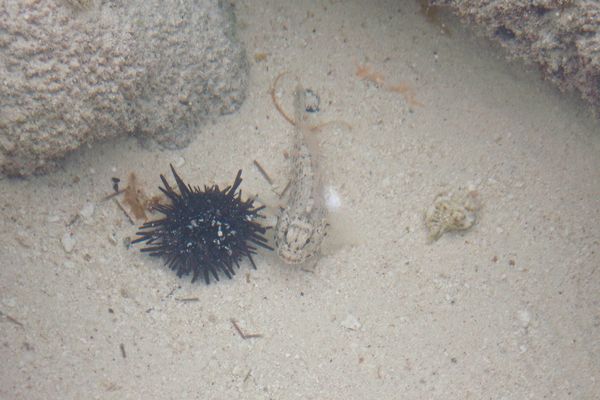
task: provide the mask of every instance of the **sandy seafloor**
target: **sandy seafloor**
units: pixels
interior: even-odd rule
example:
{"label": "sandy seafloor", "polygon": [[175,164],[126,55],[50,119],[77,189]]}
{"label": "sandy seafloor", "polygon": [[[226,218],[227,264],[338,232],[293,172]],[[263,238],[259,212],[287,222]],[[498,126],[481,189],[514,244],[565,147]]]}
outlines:
{"label": "sandy seafloor", "polygon": [[[423,17],[414,2],[282,2],[264,0],[235,3],[239,32],[246,45],[251,66],[248,98],[239,112],[206,125],[187,149],[169,152],[141,146],[133,139],[96,144],[68,158],[57,173],[25,180],[0,179],[1,230],[0,309],[0,399],[600,399],[600,130],[585,104],[543,82],[535,68],[505,61],[503,53],[447,17],[449,35]],[[149,195],[158,193],[159,176],[173,161],[187,182],[230,184],[239,168],[243,168],[243,193],[258,196],[276,211],[279,201],[252,163],[257,159],[281,186],[289,178],[289,161],[282,154],[290,149],[292,128],[275,110],[268,93],[275,75],[288,70],[280,95],[284,96],[296,77],[321,96],[319,121],[342,120],[353,127],[331,126],[320,133],[322,169],[329,185],[340,194],[341,207],[333,217],[329,238],[314,274],[284,265],[268,252],[256,255],[257,271],[245,261],[235,279],[208,286],[179,279],[157,260],[121,243],[137,231],[113,202],[99,200],[111,191],[111,176],[125,178],[133,170]],[[446,235],[429,244],[422,214],[438,192],[471,186],[483,201],[477,224],[467,232]],[[419,105],[409,106],[402,95],[385,88],[401,82],[414,88]],[[385,86],[357,79],[358,65],[368,65],[385,79]],[[70,222],[89,202],[94,205],[92,216]],[[77,241],[69,254],[60,242],[67,232]],[[233,318],[244,332],[263,336],[244,340],[232,326]]]}

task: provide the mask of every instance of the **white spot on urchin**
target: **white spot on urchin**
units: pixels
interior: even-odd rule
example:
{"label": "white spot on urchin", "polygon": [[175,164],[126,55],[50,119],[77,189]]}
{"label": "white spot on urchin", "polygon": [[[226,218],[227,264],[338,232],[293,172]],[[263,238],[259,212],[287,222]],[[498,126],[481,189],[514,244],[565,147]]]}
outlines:
{"label": "white spot on urchin", "polygon": [[324,194],[326,206],[330,212],[338,211],[341,207],[341,198],[339,194],[335,188],[331,186],[327,186],[324,190]]}

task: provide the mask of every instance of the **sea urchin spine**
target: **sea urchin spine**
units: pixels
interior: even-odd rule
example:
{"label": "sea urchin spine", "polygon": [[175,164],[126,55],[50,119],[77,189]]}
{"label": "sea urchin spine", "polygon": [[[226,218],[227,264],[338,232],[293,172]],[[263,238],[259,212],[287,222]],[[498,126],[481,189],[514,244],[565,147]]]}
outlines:
{"label": "sea urchin spine", "polygon": [[264,236],[266,229],[256,220],[265,217],[258,212],[265,206],[255,208],[253,199],[241,200],[241,191],[236,192],[242,181],[240,169],[233,184],[221,190],[217,184],[203,189],[185,184],[171,164],[171,169],[177,185],[179,194],[168,184],[165,176],[159,175],[165,187],[158,187],[170,199],[171,205],[157,204],[153,208],[165,216],[161,219],[147,222],[142,225],[137,233],[138,237],[133,243],[146,242],[146,246],[140,250],[154,256],[164,257],[166,265],[180,277],[192,273],[192,282],[202,275],[208,285],[211,275],[219,281],[219,271],[231,279],[235,272],[234,265],[239,268],[239,262],[246,256],[256,270],[252,255],[256,253],[255,245],[272,250]]}

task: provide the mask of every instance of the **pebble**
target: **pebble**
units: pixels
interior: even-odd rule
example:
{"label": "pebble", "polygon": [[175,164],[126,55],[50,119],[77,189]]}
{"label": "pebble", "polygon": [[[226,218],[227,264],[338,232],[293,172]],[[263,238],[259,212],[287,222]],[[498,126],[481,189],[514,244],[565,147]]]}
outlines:
{"label": "pebble", "polygon": [[74,248],[76,243],[76,239],[68,232],[63,235],[63,236],[61,240],[64,250],[68,253],[72,252]]}
{"label": "pebble", "polygon": [[51,223],[54,223],[59,221],[60,219],[60,217],[56,215],[51,215],[47,217],[47,221]]}
{"label": "pebble", "polygon": [[521,354],[527,352],[528,348],[526,345],[523,344],[519,346],[519,349]]}
{"label": "pebble", "polygon": [[109,242],[113,245],[116,245],[118,242],[117,237],[115,232],[113,231],[108,234],[108,238]]}
{"label": "pebble", "polygon": [[173,163],[174,165],[174,167],[178,168],[184,165],[185,163],[185,159],[183,157],[179,156],[180,157],[176,157]]}
{"label": "pebble", "polygon": [[360,329],[361,325],[357,318],[354,316],[350,314],[348,314],[345,319],[341,322],[341,326],[347,329],[352,330],[356,330]]}
{"label": "pebble", "polygon": [[529,311],[527,310],[519,310],[518,313],[518,318],[522,326],[523,327],[527,327],[530,323],[531,319],[531,315]]}
{"label": "pebble", "polygon": [[84,219],[88,219],[92,217],[93,213],[94,213],[95,207],[93,203],[86,203],[80,211],[79,213]]}

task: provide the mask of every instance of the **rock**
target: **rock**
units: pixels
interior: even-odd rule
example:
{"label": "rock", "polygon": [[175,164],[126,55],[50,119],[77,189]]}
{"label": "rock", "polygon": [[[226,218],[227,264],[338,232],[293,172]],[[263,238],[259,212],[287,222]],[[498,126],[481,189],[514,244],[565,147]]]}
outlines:
{"label": "rock", "polygon": [[47,221],[51,223],[54,223],[60,221],[60,217],[56,215],[50,215],[47,217]]}
{"label": "rock", "polygon": [[531,321],[531,315],[529,311],[527,310],[519,310],[517,314],[520,323],[523,328],[524,328],[528,327]]}
{"label": "rock", "polygon": [[108,238],[109,242],[113,245],[117,245],[118,243],[117,237],[115,232],[113,231],[108,234]]}
{"label": "rock", "polygon": [[168,147],[185,146],[206,118],[235,111],[243,100],[247,84],[247,63],[242,47],[235,41],[233,15],[227,7],[229,3],[216,0],[186,0],[165,3],[159,0],[39,0],[35,1],[5,0],[0,5],[0,172],[9,175],[27,175],[51,170],[67,154],[84,144],[116,136],[134,134],[155,140]]}
{"label": "rock", "polygon": [[79,213],[81,217],[83,217],[85,219],[90,219],[94,213],[95,207],[93,203],[86,203],[80,211]]}
{"label": "rock", "polygon": [[344,320],[340,323],[342,327],[343,327],[350,330],[356,330],[360,329],[361,325],[357,318],[354,316],[350,314],[348,314]]}
{"label": "rock", "polygon": [[545,78],[553,82],[562,90],[577,90],[585,100],[589,102],[596,113],[600,114],[600,3],[596,1],[579,1],[549,0],[533,1],[511,0],[490,0],[483,2],[476,0],[430,0],[429,6],[448,6],[464,19],[477,25],[485,32],[486,36],[506,49],[510,55],[538,65]]}
{"label": "rock", "polygon": [[61,242],[65,251],[65,252],[70,253],[72,252],[74,248],[76,243],[76,239],[73,237],[71,233],[68,232],[63,235]]}
{"label": "rock", "polygon": [[185,164],[185,160],[183,157],[179,156],[178,157],[177,156],[173,162],[175,168],[179,168],[183,166]]}

